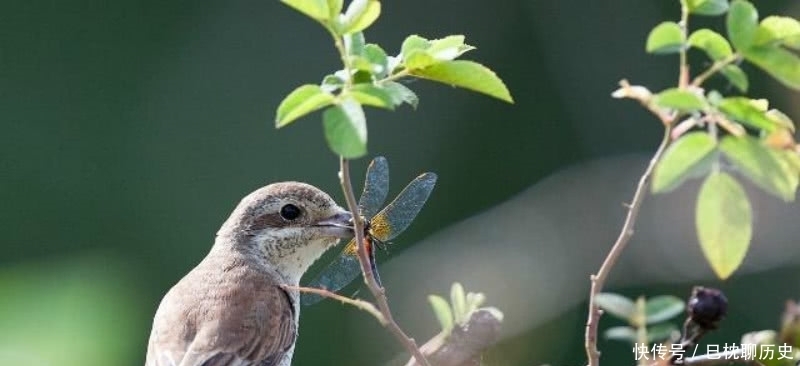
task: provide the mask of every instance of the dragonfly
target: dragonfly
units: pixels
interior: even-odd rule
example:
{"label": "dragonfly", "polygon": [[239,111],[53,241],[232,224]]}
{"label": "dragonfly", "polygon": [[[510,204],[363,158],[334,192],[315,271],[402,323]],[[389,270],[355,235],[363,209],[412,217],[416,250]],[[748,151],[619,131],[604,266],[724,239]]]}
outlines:
{"label": "dragonfly", "polygon": [[[365,223],[364,237],[368,252],[373,275],[377,283],[381,284],[375,257],[375,246],[382,246],[407,229],[423,207],[434,187],[437,178],[436,174],[428,172],[420,175],[410,182],[391,203],[378,212],[388,196],[389,184],[388,162],[384,157],[378,156],[372,160],[367,169],[365,182],[358,206]],[[337,292],[350,283],[362,273],[357,254],[358,246],[354,237],[345,246],[339,255],[306,286]],[[311,293],[303,293],[301,301],[304,305],[311,305],[320,301],[324,297]]]}

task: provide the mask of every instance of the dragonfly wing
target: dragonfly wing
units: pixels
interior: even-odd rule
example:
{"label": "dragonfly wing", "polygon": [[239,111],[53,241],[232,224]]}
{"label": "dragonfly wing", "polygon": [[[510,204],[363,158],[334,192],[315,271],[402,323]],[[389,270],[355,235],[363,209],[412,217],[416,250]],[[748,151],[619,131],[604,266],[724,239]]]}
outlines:
{"label": "dragonfly wing", "polygon": [[370,218],[374,216],[381,207],[388,196],[389,182],[389,173],[387,160],[382,155],[374,158],[368,167],[367,170],[363,191],[359,201],[359,207],[363,216]]}
{"label": "dragonfly wing", "polygon": [[375,238],[383,242],[388,241],[394,238],[406,229],[411,223],[424,205],[433,189],[437,179],[436,173],[424,173],[416,178],[404,188],[393,201],[370,220],[370,231]]}
{"label": "dragonfly wing", "polygon": [[[357,256],[357,248],[355,239],[348,242],[341,254],[332,262],[319,273],[306,287],[322,288],[332,292],[337,292],[355,279],[361,272],[360,265]],[[301,303],[304,305],[311,305],[325,298],[319,295],[311,293],[301,293]]]}

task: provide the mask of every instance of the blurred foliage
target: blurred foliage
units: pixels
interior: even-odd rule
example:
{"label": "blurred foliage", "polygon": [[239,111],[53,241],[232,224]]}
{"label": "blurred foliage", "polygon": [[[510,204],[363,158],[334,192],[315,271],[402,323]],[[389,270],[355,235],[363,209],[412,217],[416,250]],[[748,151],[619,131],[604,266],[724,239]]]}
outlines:
{"label": "blurred foliage", "polygon": [[138,338],[141,332],[147,332],[148,315],[144,310],[146,303],[141,297],[141,286],[121,262],[113,260],[108,256],[96,256],[36,261],[0,269],[0,287],[5,295],[0,298],[0,356],[0,364],[35,366],[55,365],[74,366],[119,364],[120,360],[139,358],[142,351],[140,343],[131,341]]}
{"label": "blurred foliage", "polygon": [[605,312],[628,323],[624,326],[617,326],[606,329],[603,333],[607,339],[626,341],[632,345],[639,343],[648,345],[652,343],[668,340],[680,328],[668,321],[684,312],[684,301],[674,296],[664,295],[647,298],[641,296],[634,300],[615,293],[600,293],[596,299],[598,306]]}

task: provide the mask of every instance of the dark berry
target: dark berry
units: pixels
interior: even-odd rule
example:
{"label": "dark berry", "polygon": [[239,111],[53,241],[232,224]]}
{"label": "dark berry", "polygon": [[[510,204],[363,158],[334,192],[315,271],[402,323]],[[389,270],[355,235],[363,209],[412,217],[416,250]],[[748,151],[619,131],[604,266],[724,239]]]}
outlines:
{"label": "dark berry", "polygon": [[708,330],[715,329],[720,321],[724,318],[727,312],[727,299],[723,293],[719,290],[711,288],[695,287],[691,296],[687,304],[687,309],[691,320],[703,328]]}

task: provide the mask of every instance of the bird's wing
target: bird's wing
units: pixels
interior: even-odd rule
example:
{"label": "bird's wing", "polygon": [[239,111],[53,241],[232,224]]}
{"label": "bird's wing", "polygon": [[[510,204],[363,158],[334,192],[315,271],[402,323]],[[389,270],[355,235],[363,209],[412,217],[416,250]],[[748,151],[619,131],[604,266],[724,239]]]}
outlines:
{"label": "bird's wing", "polygon": [[[165,297],[156,315],[148,351],[147,366],[278,366],[292,349],[296,338],[295,310],[290,296],[264,273],[252,273],[246,270],[238,273],[234,270],[220,283],[203,275],[203,282],[181,280]],[[187,282],[194,286],[184,286]]]}

